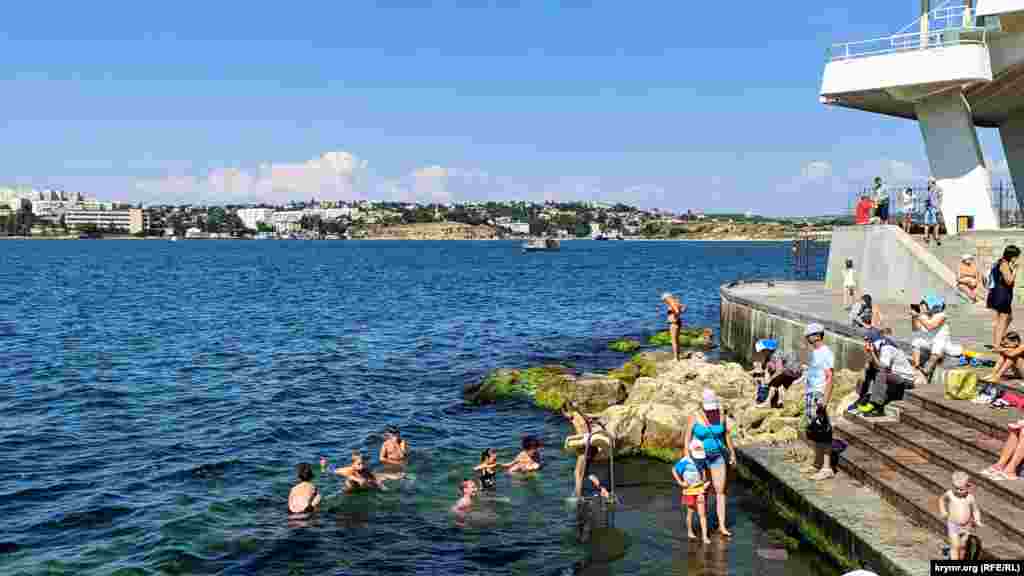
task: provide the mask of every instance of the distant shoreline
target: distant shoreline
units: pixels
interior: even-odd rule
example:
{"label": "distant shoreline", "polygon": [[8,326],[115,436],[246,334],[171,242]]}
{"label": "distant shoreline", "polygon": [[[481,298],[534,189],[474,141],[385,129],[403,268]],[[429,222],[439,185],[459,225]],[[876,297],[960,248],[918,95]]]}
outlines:
{"label": "distant shoreline", "polygon": [[[630,238],[619,241],[600,241],[609,243],[628,242],[671,242],[692,243],[725,242],[769,243],[792,242],[800,239],[796,237],[774,238],[747,238],[725,237],[723,238]],[[449,242],[481,241],[490,242],[501,241],[524,242],[523,238],[502,238],[485,239],[463,238],[403,238],[381,237],[369,237],[346,240],[280,239],[275,238],[267,239],[281,241],[291,240],[298,241],[396,241],[416,242],[423,241],[442,241]],[[0,236],[0,240],[42,240],[47,241],[70,240],[125,240],[138,241],[142,240],[157,241],[171,241],[166,237],[146,237],[118,236],[84,239],[72,236]],[[256,241],[256,239],[242,238],[181,238],[182,241],[224,241],[233,240]],[[597,241],[589,238],[566,238],[558,240],[563,242],[574,241]]]}

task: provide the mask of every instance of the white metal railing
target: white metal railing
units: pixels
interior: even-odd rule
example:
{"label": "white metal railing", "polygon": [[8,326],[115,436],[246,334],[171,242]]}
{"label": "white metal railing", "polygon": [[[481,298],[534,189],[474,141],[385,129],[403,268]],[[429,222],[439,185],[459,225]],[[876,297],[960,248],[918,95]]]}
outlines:
{"label": "white metal railing", "polygon": [[[941,30],[953,28],[969,27],[973,25],[974,21],[970,6],[960,3],[951,5],[954,0],[948,0],[928,13],[929,23],[929,30]],[[901,34],[919,28],[921,19],[925,16],[921,16],[896,33]]]}
{"label": "white metal railing", "polygon": [[876,39],[837,44],[833,44],[828,51],[828,61],[836,61],[915,50],[939,48],[962,45],[986,45],[986,29],[972,26],[930,31],[926,34],[916,33],[904,33]]}
{"label": "white metal railing", "polygon": [[[958,0],[947,0],[946,2],[910,23],[894,35],[875,39],[845,43],[833,44],[828,51],[828,61],[834,61],[911,50],[966,44],[985,44],[985,31],[975,26],[974,16],[971,7]],[[920,27],[921,19],[928,17],[928,33],[923,35],[918,31],[909,31]]]}

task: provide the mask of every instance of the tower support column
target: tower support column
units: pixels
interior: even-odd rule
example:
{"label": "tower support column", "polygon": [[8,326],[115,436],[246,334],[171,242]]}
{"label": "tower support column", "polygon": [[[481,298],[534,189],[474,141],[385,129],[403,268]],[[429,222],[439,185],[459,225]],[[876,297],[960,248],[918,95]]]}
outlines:
{"label": "tower support column", "polygon": [[1024,108],[1011,113],[1006,122],[1000,126],[999,130],[1009,170],[1013,183],[1018,202],[1024,207]]}
{"label": "tower support column", "polygon": [[999,221],[992,204],[990,173],[986,167],[968,103],[959,89],[924,98],[914,105],[925,144],[931,172],[942,192],[942,212],[947,233],[957,233],[957,216],[973,216],[975,230],[998,229]]}

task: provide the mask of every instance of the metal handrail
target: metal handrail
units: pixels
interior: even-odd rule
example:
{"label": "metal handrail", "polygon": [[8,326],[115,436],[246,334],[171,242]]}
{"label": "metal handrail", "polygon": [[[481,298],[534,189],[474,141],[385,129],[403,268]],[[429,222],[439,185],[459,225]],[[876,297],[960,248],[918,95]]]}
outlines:
{"label": "metal handrail", "polygon": [[828,61],[840,61],[878,55],[963,45],[986,45],[987,38],[986,29],[973,26],[927,32],[927,34],[911,33],[898,34],[886,37],[845,43],[833,44],[828,51]]}
{"label": "metal handrail", "polygon": [[[936,8],[931,10],[927,15],[929,19],[929,29],[946,29],[964,27],[963,22],[966,20],[973,24],[973,18],[971,15],[971,7],[965,4],[958,4],[954,6],[946,6],[954,0],[948,0]],[[897,34],[904,33],[919,26],[921,19],[925,16],[921,16],[897,32]],[[950,23],[955,23],[960,22],[960,26],[951,26]]]}

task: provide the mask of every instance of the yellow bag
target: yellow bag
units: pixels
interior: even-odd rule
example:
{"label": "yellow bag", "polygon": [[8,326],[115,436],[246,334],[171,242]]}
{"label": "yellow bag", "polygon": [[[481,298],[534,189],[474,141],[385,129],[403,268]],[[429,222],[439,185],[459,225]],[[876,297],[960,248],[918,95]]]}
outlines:
{"label": "yellow bag", "polygon": [[946,376],[945,389],[945,396],[947,399],[970,400],[975,398],[977,394],[977,388],[978,378],[976,373],[970,370],[955,369],[948,372]]}

